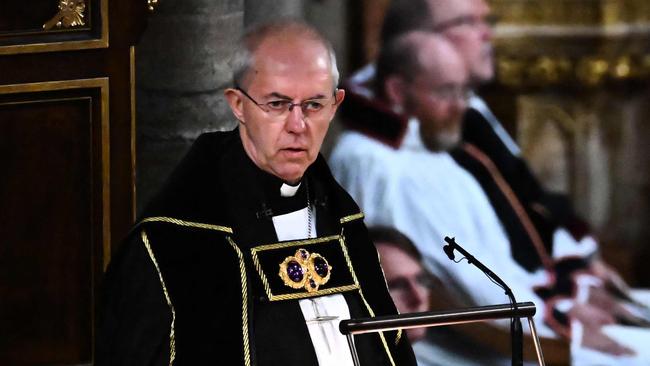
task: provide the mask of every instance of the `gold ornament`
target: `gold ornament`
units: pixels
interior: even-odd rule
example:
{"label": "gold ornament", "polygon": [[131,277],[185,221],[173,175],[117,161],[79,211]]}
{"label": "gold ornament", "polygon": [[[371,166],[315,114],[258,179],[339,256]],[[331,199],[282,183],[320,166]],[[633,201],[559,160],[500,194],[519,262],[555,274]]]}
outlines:
{"label": "gold ornament", "polygon": [[317,253],[310,254],[307,250],[301,248],[296,251],[294,256],[286,257],[283,262],[279,264],[279,275],[285,285],[292,288],[297,289],[303,288],[309,292],[316,292],[320,286],[326,284],[330,279],[332,268],[324,257]]}

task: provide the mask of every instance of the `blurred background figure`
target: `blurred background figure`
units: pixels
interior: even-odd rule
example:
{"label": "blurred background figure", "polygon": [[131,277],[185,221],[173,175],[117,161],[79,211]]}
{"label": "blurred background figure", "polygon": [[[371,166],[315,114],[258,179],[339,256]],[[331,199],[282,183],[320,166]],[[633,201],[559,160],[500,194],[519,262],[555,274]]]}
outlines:
{"label": "blurred background figure", "polygon": [[[378,226],[369,228],[370,238],[374,243],[380,256],[380,262],[385,275],[389,291],[400,313],[424,312],[434,310],[448,310],[454,306],[445,287],[423,267],[421,255],[411,241],[403,234],[394,228]],[[478,366],[483,365],[506,365],[510,364],[510,359],[494,351],[473,343],[463,334],[457,331],[455,326],[407,329],[406,334],[413,345],[419,366],[450,365]]]}
{"label": "blurred background figure", "polygon": [[470,101],[479,99],[468,91],[471,85],[489,80],[493,74],[489,9],[483,0],[425,1],[413,25],[390,23],[396,19],[402,21],[413,3],[396,0],[388,9],[383,34],[388,43],[383,44],[375,67],[365,68],[352,78],[345,122],[349,130],[343,133],[330,159],[334,174],[363,207],[369,223],[395,226],[415,239],[429,269],[471,306],[505,302],[499,292],[476,281],[476,274],[449,261],[438,246],[445,235],[455,236],[476,256],[500,273],[519,298],[534,301],[539,308],[538,323],[542,325],[541,334],[549,337],[578,338],[572,343],[574,356],[583,361],[602,353],[621,357],[622,362],[631,362],[632,350],[603,333],[603,326],[624,322],[639,325],[648,323],[644,315],[634,314],[606,288],[616,288],[616,294],[628,292],[627,286],[597,255],[598,246],[583,223],[574,215],[567,198],[545,192],[517,153],[497,120],[486,118],[475,109],[465,113]]}
{"label": "blurred background figure", "polygon": [[[399,312],[404,313],[426,312],[430,310],[430,298],[434,290],[433,279],[421,265],[421,255],[409,239],[397,230],[384,227],[369,228],[371,240],[375,245],[380,256],[380,262],[385,275],[389,291]],[[418,341],[424,338],[427,328],[416,328],[405,331],[412,342]]]}

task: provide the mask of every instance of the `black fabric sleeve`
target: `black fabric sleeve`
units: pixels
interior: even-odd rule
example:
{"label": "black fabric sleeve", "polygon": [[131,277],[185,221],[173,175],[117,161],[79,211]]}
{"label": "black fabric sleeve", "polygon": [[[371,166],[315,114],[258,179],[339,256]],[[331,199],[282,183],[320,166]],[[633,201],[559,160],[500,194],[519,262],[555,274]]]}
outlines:
{"label": "black fabric sleeve", "polygon": [[118,254],[113,259],[103,280],[98,307],[99,317],[96,340],[96,353],[95,366],[116,366],[169,365],[169,335],[171,324],[171,314],[165,299],[156,269],[147,252],[138,232],[123,244]]}

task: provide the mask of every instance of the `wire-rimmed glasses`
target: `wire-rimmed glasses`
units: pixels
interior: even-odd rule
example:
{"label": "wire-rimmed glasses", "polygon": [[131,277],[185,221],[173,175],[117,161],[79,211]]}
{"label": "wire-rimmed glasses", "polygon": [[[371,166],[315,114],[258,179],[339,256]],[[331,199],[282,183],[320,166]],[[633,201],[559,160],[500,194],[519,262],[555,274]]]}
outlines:
{"label": "wire-rimmed glasses", "polygon": [[[294,107],[300,107],[302,113],[305,118],[317,118],[323,115],[329,105],[328,102],[331,98],[324,98],[310,99],[295,103],[288,99],[277,98],[264,103],[259,103],[240,87],[236,86],[235,89],[239,91],[262,110],[270,115],[274,117],[283,117],[293,110]],[[331,97],[336,97],[336,90]],[[337,103],[336,99],[331,105],[335,105]]]}

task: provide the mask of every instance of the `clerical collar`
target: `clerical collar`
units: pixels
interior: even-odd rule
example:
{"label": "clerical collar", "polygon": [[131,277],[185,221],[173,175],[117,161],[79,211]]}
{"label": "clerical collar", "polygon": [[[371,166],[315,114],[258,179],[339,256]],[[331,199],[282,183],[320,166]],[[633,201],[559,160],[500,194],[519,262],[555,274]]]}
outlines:
{"label": "clerical collar", "polygon": [[291,197],[295,196],[299,189],[301,185],[301,182],[294,186],[285,183],[284,182],[280,188],[280,193],[281,197]]}

